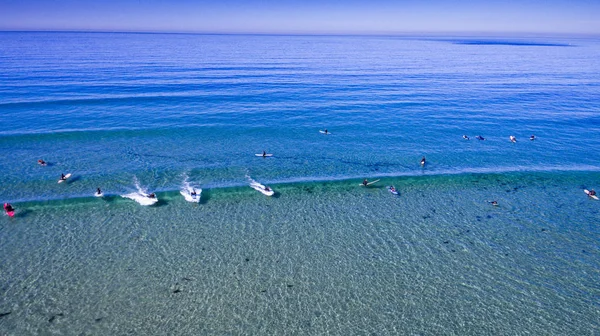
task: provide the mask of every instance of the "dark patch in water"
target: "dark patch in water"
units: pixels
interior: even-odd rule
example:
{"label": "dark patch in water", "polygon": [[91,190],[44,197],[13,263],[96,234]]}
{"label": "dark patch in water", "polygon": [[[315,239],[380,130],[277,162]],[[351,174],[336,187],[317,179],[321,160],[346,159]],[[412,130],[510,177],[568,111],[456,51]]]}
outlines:
{"label": "dark patch in water", "polygon": [[248,262],[251,260],[249,258],[245,258],[245,261]]}
{"label": "dark patch in water", "polygon": [[0,318],[4,317],[11,314],[13,312],[8,312],[4,313],[0,313]]}
{"label": "dark patch in water", "polygon": [[163,199],[160,199],[152,206],[156,207],[160,207],[168,205],[168,202],[167,201]]}
{"label": "dark patch in water", "polygon": [[547,230],[544,228],[541,229],[542,233],[543,232]]}
{"label": "dark patch in water", "polygon": [[447,244],[449,243],[449,241],[445,241],[442,243]]}
{"label": "dark patch in water", "polygon": [[288,288],[292,288],[294,286],[290,284],[287,285]]}
{"label": "dark patch in water", "polygon": [[51,316],[48,321],[49,323],[53,323],[57,317],[61,317],[65,315],[62,313],[58,313],[58,314]]}
{"label": "dark patch in water", "polygon": [[95,322],[99,322],[102,321],[103,318],[97,318],[96,317]]}
{"label": "dark patch in water", "polygon": [[450,40],[451,43],[461,45],[479,45],[502,46],[506,46],[529,47],[573,47],[569,44],[560,43],[544,42],[522,41],[500,40]]}
{"label": "dark patch in water", "polygon": [[20,208],[19,210],[15,212],[15,217],[19,218],[23,218],[27,216],[34,211],[27,209],[21,210]]}

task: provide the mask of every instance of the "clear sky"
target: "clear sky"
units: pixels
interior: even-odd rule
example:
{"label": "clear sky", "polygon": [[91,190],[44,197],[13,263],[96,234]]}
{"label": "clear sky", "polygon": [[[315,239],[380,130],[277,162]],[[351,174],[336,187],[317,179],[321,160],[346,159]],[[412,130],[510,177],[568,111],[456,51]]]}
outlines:
{"label": "clear sky", "polygon": [[563,33],[600,34],[600,0],[493,0],[489,1],[471,0],[370,0],[217,0],[213,1],[195,0],[0,0],[0,30],[49,30],[106,31],[173,32],[233,33],[350,34],[441,33],[467,32],[482,33]]}

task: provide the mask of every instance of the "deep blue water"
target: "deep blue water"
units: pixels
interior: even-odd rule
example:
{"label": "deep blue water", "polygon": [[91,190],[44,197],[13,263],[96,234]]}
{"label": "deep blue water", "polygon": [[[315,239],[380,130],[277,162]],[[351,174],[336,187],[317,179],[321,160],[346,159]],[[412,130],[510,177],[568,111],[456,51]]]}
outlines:
{"label": "deep blue water", "polygon": [[[4,121],[0,126],[0,149],[11,154],[0,157],[0,198],[11,201],[84,195],[97,184],[118,192],[135,176],[152,171],[155,177],[141,181],[156,190],[173,190],[180,184],[173,175],[185,171],[208,186],[238,185],[243,182],[246,169],[271,182],[298,180],[361,178],[365,176],[432,173],[493,172],[520,170],[599,170],[600,42],[592,39],[541,39],[519,40],[495,39],[414,39],[390,37],[182,35],[166,34],[2,33],[0,110]],[[83,177],[76,187],[47,194],[37,186],[52,182],[64,171]],[[273,161],[258,160],[252,155],[265,150],[275,154]],[[416,164],[425,155],[430,163],[424,171]],[[42,170],[34,163],[41,158],[52,164]],[[326,127],[333,135],[325,137],[317,132]],[[509,135],[517,136],[517,144],[508,142]],[[474,141],[475,135],[483,135],[487,141]],[[538,141],[530,142],[527,137],[535,133]],[[462,134],[470,135],[472,141],[463,141]]]}
{"label": "deep blue water", "polygon": [[[589,38],[468,38],[353,36],[289,36],[0,32],[0,38],[0,201],[14,203],[18,215],[0,219],[0,315],[0,335],[49,334],[202,334],[387,334],[452,335],[515,334],[594,335],[599,332],[598,307],[600,202],[589,199],[581,190],[600,187],[600,40]],[[147,208],[119,196],[139,188],[158,193],[160,203]],[[185,179],[203,188],[201,204],[185,203],[178,191]],[[273,186],[277,194],[269,199],[249,188],[247,176]],[[357,186],[363,178],[382,180],[369,189]],[[56,184],[61,173],[74,173],[68,183]],[[401,191],[396,198],[384,188],[392,183]],[[108,195],[103,199],[91,197],[98,186]],[[36,165],[38,158],[49,162],[47,167]],[[274,157],[255,157],[264,150]]]}

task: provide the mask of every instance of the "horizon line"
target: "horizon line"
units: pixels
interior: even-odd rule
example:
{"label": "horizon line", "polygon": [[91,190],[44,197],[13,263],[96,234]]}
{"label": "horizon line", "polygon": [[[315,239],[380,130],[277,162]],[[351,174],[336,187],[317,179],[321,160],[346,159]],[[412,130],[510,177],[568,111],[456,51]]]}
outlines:
{"label": "horizon line", "polygon": [[498,31],[494,32],[470,31],[416,31],[394,32],[288,32],[242,32],[188,31],[173,31],[117,30],[89,30],[67,29],[63,30],[55,29],[33,29],[29,30],[17,29],[0,29],[0,33],[103,33],[107,34],[111,33],[116,34],[162,34],[185,35],[212,35],[267,36],[339,36],[406,37],[431,36],[468,36],[509,37],[577,37],[600,38],[600,33],[550,32],[504,32]]}

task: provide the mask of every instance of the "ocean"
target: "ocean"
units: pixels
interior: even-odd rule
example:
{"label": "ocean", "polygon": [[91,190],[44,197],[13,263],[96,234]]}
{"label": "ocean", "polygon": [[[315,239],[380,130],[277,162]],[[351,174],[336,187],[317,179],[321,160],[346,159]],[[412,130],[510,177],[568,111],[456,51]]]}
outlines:
{"label": "ocean", "polygon": [[[600,335],[600,201],[587,197],[583,190],[600,188],[600,39],[591,37],[309,36],[27,32],[1,32],[0,57],[0,201],[14,205],[15,217],[0,216],[0,334],[5,335],[368,335]],[[159,202],[147,207],[122,195],[155,192]],[[179,190],[188,184],[202,190],[200,203],[186,202]],[[249,187],[251,180],[270,186],[276,193],[270,198]],[[65,183],[56,183],[62,174],[73,174]],[[380,181],[364,188],[363,179]],[[400,194],[392,195],[387,188],[393,184]],[[93,197],[97,187],[105,197]]]}

